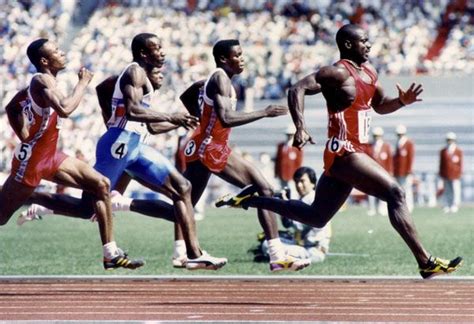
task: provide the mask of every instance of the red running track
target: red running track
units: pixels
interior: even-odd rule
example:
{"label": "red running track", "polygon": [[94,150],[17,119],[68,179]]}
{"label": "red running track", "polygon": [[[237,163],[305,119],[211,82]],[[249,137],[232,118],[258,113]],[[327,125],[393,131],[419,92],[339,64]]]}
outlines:
{"label": "red running track", "polygon": [[474,322],[474,280],[436,280],[427,281],[411,279],[340,279],[284,278],[272,277],[270,281],[265,279],[193,278],[117,278],[95,279],[50,278],[46,279],[9,279],[0,281],[0,320],[88,320],[126,320],[147,321],[151,320],[198,321],[336,321],[447,322]]}

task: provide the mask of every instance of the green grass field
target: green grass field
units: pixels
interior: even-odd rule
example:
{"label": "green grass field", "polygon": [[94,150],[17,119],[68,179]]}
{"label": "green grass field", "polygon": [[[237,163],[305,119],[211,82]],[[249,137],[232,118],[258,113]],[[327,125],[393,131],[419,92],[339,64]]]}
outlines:
{"label": "green grass field", "polygon": [[[205,220],[198,222],[198,233],[202,247],[214,255],[227,257],[230,263],[218,272],[200,271],[191,272],[186,270],[172,268],[171,261],[173,238],[173,228],[171,223],[132,213],[119,213],[115,218],[116,242],[133,256],[145,258],[147,265],[135,271],[121,270],[106,272],[102,269],[101,259],[102,251],[96,223],[59,216],[45,216],[42,221],[29,222],[18,228],[15,215],[6,226],[0,228],[0,275],[102,275],[107,274],[128,275],[273,275],[268,270],[268,263],[253,263],[253,254],[247,251],[257,245],[256,234],[261,231],[254,212],[235,209],[216,209],[208,208]],[[417,275],[417,265],[410,252],[401,239],[392,228],[387,217],[370,217],[366,215],[366,208],[351,207],[335,216],[333,223],[333,237],[330,248],[331,252],[357,254],[366,256],[329,256],[324,263],[314,265],[294,275]],[[444,215],[440,209],[417,208],[413,214],[422,241],[427,249],[436,256],[451,258],[460,255],[466,259],[464,265],[454,276],[474,276],[474,213],[472,207],[465,207],[456,215]]]}

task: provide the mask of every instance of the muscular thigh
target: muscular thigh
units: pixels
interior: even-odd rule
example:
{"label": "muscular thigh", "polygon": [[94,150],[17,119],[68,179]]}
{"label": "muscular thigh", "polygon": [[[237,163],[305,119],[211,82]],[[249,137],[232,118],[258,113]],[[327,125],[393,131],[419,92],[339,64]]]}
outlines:
{"label": "muscular thigh", "polygon": [[76,158],[68,157],[62,162],[52,180],[55,182],[66,186],[73,187],[85,190],[92,192],[96,192],[98,183],[102,177],[102,175],[89,165],[86,163]]}
{"label": "muscular thigh", "polygon": [[392,176],[374,160],[365,153],[352,153],[336,159],[330,171],[332,176],[351,185],[359,190],[382,199],[387,196],[391,189],[396,183]]}
{"label": "muscular thigh", "polygon": [[223,171],[217,174],[221,178],[230,183],[239,187],[243,187],[250,184],[254,184],[260,188],[271,188],[271,186],[260,171],[251,163],[243,158],[241,155],[232,151],[229,157],[226,165]]}
{"label": "muscular thigh", "polygon": [[1,189],[0,200],[0,205],[2,209],[2,213],[4,212],[7,214],[13,213],[15,211],[23,205],[31,195],[34,192],[35,188],[21,183],[15,180],[13,176],[9,176]]}
{"label": "muscular thigh", "polygon": [[329,218],[333,216],[345,202],[353,188],[349,183],[340,180],[332,176],[328,176],[324,174],[318,179],[316,190],[315,199],[312,205],[313,209],[317,211],[321,215],[329,215]]}
{"label": "muscular thigh", "polygon": [[171,173],[178,172],[172,163],[158,151],[146,145],[140,144],[139,154],[133,163],[126,168],[127,173],[131,175],[135,179],[139,180],[139,182],[154,190],[156,190],[165,184]]}

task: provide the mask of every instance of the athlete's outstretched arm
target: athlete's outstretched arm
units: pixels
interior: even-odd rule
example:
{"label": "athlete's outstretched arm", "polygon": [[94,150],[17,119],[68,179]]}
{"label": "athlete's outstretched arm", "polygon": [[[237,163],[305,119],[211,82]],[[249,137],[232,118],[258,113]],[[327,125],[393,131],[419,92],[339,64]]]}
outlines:
{"label": "athlete's outstretched arm", "polygon": [[29,134],[29,129],[23,113],[23,109],[24,103],[28,100],[27,89],[29,88],[25,88],[17,93],[12,99],[6,106],[5,108],[9,122],[15,133],[22,142],[28,138]]}
{"label": "athlete's outstretched arm", "polygon": [[[180,97],[180,99],[189,113],[197,118],[201,117],[200,116],[200,111],[198,99],[199,95],[200,88],[205,84],[205,80],[201,80],[194,83],[188,88],[186,89]],[[159,134],[168,132],[179,127],[178,125],[170,124],[172,123],[163,122],[161,123],[149,123],[148,128],[149,132],[153,134]],[[194,128],[198,125],[198,122],[196,121]],[[190,127],[186,127],[184,128],[190,129]]]}
{"label": "athlete's outstretched arm", "polygon": [[172,114],[173,118],[179,119],[186,120],[186,122],[182,124],[175,124],[167,122],[151,123],[147,124],[148,131],[152,134],[158,134],[165,133],[178,128],[181,126],[188,130],[195,129],[199,123],[199,119],[196,117],[190,115],[186,112],[178,112]]}
{"label": "athlete's outstretched arm", "polygon": [[42,107],[52,107],[60,117],[65,118],[67,117],[76,110],[85,93],[85,91],[94,74],[85,68],[81,68],[78,74],[79,80],[71,95],[66,97],[62,94],[57,86],[57,83],[51,75],[42,74],[33,78],[30,87],[30,92],[34,101]]}
{"label": "athlete's outstretched arm", "polygon": [[288,110],[286,107],[277,105],[270,105],[263,110],[246,113],[237,112],[232,109],[232,103],[231,99],[232,95],[232,85],[229,78],[223,73],[218,72],[214,74],[209,83],[206,90],[209,97],[213,100],[215,109],[218,117],[223,126],[229,128],[246,124],[267,117],[275,117],[287,114]]}
{"label": "athlete's outstretched arm", "polygon": [[199,96],[200,89],[204,86],[206,80],[201,80],[194,83],[189,87],[181,94],[180,99],[183,104],[189,113],[194,116],[200,118],[201,113],[200,109]]}
{"label": "athlete's outstretched arm", "polygon": [[385,96],[383,89],[380,85],[377,86],[376,91],[372,100],[372,104],[373,108],[377,113],[382,114],[387,114],[396,111],[401,108],[405,106],[413,103],[418,101],[422,101],[422,99],[417,97],[423,92],[422,84],[418,84],[412,83],[406,91],[402,89],[398,83],[397,85],[398,93],[398,97],[392,98]]}
{"label": "athlete's outstretched arm", "polygon": [[120,81],[120,85],[123,95],[127,118],[133,121],[149,123],[158,122],[169,122],[179,126],[190,127],[194,127],[197,120],[197,118],[188,114],[175,114],[163,113],[150,109],[143,108],[141,104],[144,94],[144,89],[147,77],[144,69],[138,66],[130,66],[123,75]]}
{"label": "athlete's outstretched arm", "polygon": [[312,73],[299,81],[288,90],[288,105],[293,122],[297,130],[294,137],[293,146],[297,147],[301,149],[307,142],[314,143],[306,128],[304,116],[304,96],[317,94],[321,91],[321,87],[316,80],[316,73]]}

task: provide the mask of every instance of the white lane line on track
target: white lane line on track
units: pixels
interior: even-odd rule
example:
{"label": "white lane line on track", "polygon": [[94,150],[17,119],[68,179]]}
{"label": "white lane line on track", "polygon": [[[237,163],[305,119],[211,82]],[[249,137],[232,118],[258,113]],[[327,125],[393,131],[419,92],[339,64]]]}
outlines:
{"label": "white lane line on track", "polygon": [[474,280],[474,276],[455,276],[451,275],[439,276],[426,281],[419,276],[311,276],[297,274],[293,275],[282,275],[268,274],[270,275],[252,276],[228,276],[224,275],[220,276],[202,275],[185,275],[181,276],[175,275],[166,275],[162,276],[144,275],[139,276],[135,275],[107,275],[95,276],[80,275],[74,276],[68,275],[60,276],[24,276],[20,275],[4,276],[0,276],[0,281],[5,280],[54,280],[81,280],[85,279],[90,280],[159,280],[191,280],[189,281],[200,280],[262,280],[267,281],[278,280],[290,280],[294,281],[305,280],[353,280],[357,281],[362,280],[387,280],[391,281],[402,280],[413,280],[422,282],[445,281],[453,281],[462,280],[470,281]]}

